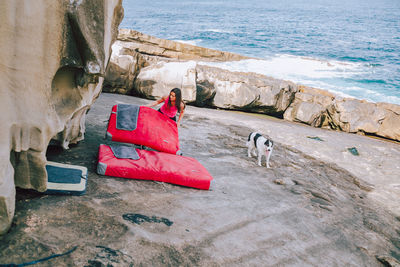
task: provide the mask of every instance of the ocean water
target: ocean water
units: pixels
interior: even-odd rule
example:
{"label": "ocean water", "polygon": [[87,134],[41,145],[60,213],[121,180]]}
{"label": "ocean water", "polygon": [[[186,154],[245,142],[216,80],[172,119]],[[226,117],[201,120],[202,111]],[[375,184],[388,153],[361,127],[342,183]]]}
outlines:
{"label": "ocean water", "polygon": [[161,1],[123,0],[125,15],[120,27],[133,29],[160,38],[178,41],[209,48],[242,54],[256,59],[225,63],[213,63],[213,65],[235,71],[251,71],[294,82],[327,90],[342,96],[348,96],[375,102],[386,102],[400,105],[400,0],[394,0],[272,0],[231,0],[221,1],[195,0],[175,0]]}

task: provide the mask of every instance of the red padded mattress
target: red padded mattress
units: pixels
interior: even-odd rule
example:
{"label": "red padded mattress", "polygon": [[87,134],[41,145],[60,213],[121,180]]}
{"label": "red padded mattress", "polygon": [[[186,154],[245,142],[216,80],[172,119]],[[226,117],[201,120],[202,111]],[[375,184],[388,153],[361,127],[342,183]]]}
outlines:
{"label": "red padded mattress", "polygon": [[188,157],[175,155],[161,152],[136,149],[134,147],[128,148],[136,151],[137,159],[125,158],[117,158],[114,153],[111,147],[107,145],[101,144],[99,148],[97,173],[103,175],[126,178],[158,181],[206,190],[210,188],[212,177],[209,173],[196,159]]}
{"label": "red padded mattress", "polygon": [[[149,107],[132,105],[119,104],[113,106],[108,125],[106,136],[113,141],[146,146],[155,150],[175,154],[180,154],[179,147],[179,140],[176,122],[159,112]],[[124,129],[118,126],[123,122],[128,120],[122,118],[118,124],[118,116],[123,108],[128,107],[129,108],[133,107],[137,108],[137,113],[133,116],[128,115],[124,118],[136,117],[135,121],[133,121],[131,127],[127,127]]]}

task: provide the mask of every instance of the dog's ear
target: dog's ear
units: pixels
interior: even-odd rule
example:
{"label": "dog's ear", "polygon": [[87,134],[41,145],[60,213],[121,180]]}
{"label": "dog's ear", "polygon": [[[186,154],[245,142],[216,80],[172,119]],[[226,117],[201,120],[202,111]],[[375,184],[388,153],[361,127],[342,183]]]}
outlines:
{"label": "dog's ear", "polygon": [[273,144],[273,141],[268,139],[267,139],[264,144],[264,145],[268,147],[271,146],[272,148]]}

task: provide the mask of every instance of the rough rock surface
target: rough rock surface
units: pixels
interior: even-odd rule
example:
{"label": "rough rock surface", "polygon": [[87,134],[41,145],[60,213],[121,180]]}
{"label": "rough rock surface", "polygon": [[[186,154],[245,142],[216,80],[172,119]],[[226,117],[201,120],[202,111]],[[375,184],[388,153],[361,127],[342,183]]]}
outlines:
{"label": "rough rock surface", "polygon": [[[204,191],[156,182],[132,180],[95,175],[99,143],[107,143],[104,138],[111,107],[118,103],[147,105],[148,100],[120,95],[102,93],[87,115],[85,139],[66,152],[51,146],[47,153],[48,159],[64,163],[87,166],[89,171],[87,194],[83,196],[50,196],[24,190],[18,190],[15,219],[11,229],[0,241],[0,263],[22,263],[65,252],[78,245],[76,250],[67,255],[41,262],[39,266],[398,266],[400,258],[400,189],[398,180],[400,151],[399,144],[351,134],[326,130],[258,115],[188,106],[179,133],[184,155],[194,157],[207,168],[214,178],[211,191]],[[271,169],[257,166],[255,158],[248,158],[245,144],[249,132],[255,129],[275,140],[275,148],[271,158]],[[348,147],[357,147],[360,156],[354,156],[348,151]]]}
{"label": "rough rock surface", "polygon": [[285,110],[284,119],[290,121],[302,122],[315,127],[328,127],[331,125],[328,124],[326,119],[327,115],[327,109],[331,106],[335,96],[327,92],[321,90],[308,88],[301,85],[299,91],[295,93],[294,99],[287,110]]}
{"label": "rough rock surface", "polygon": [[152,99],[168,94],[173,87],[183,88],[183,95],[185,100],[198,106],[203,106],[248,111],[266,114],[292,121],[300,122],[317,127],[329,128],[354,133],[374,135],[400,141],[400,106],[386,103],[370,103],[362,100],[342,98],[320,89],[295,84],[288,81],[280,80],[253,73],[232,72],[209,66],[205,66],[209,60],[219,61],[242,60],[246,58],[235,55],[167,40],[160,39],[131,30],[121,29],[119,35],[119,41],[113,45],[113,56],[107,73],[104,91],[140,96]]}
{"label": "rough rock surface", "polygon": [[129,29],[119,29],[118,40],[125,42],[126,47],[131,50],[134,50],[140,53],[166,58],[176,59],[185,61],[190,60],[226,61],[240,60],[250,58],[238,54],[210,49],[174,41],[159,38],[141,33],[137,31]]}
{"label": "rough rock surface", "polygon": [[[198,65],[196,69],[197,77],[196,84],[198,85],[196,103],[199,106],[209,106],[227,109],[235,109],[256,112],[261,112],[269,114],[277,114],[282,115],[284,111],[288,108],[297,90],[297,86],[291,82],[276,79],[253,73],[245,73],[233,72],[213,67]],[[210,93],[213,97],[206,98]],[[204,103],[206,100],[209,104]]]}
{"label": "rough rock surface", "polygon": [[8,229],[14,214],[15,186],[43,191],[47,189],[46,150],[51,138],[65,148],[83,139],[86,113],[101,91],[107,62],[111,54],[111,46],[116,37],[118,26],[122,18],[122,5],[121,0],[102,1],[98,0],[62,1],[43,0],[33,1],[23,1],[5,0],[0,2],[0,48],[0,92],[1,96],[0,115],[1,128],[0,135],[0,235]]}
{"label": "rough rock surface", "polygon": [[182,89],[182,97],[188,102],[192,102],[196,101],[196,62],[192,61],[184,62],[166,62],[162,61],[141,69],[139,74],[137,76],[134,84],[134,88],[137,88],[136,94],[150,98],[159,98],[169,93],[171,89],[177,87]]}

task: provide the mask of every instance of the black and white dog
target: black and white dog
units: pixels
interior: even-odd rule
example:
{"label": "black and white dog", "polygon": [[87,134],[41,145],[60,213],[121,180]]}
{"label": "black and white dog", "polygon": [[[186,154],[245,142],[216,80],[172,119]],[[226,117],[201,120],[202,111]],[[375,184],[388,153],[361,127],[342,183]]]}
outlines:
{"label": "black and white dog", "polygon": [[270,168],[269,161],[273,148],[273,141],[269,139],[266,138],[260,134],[256,132],[252,132],[249,136],[246,144],[248,148],[248,157],[251,157],[251,154],[255,155],[253,156],[258,156],[258,165],[261,166],[261,162],[263,154],[265,156],[266,166],[268,168]]}

